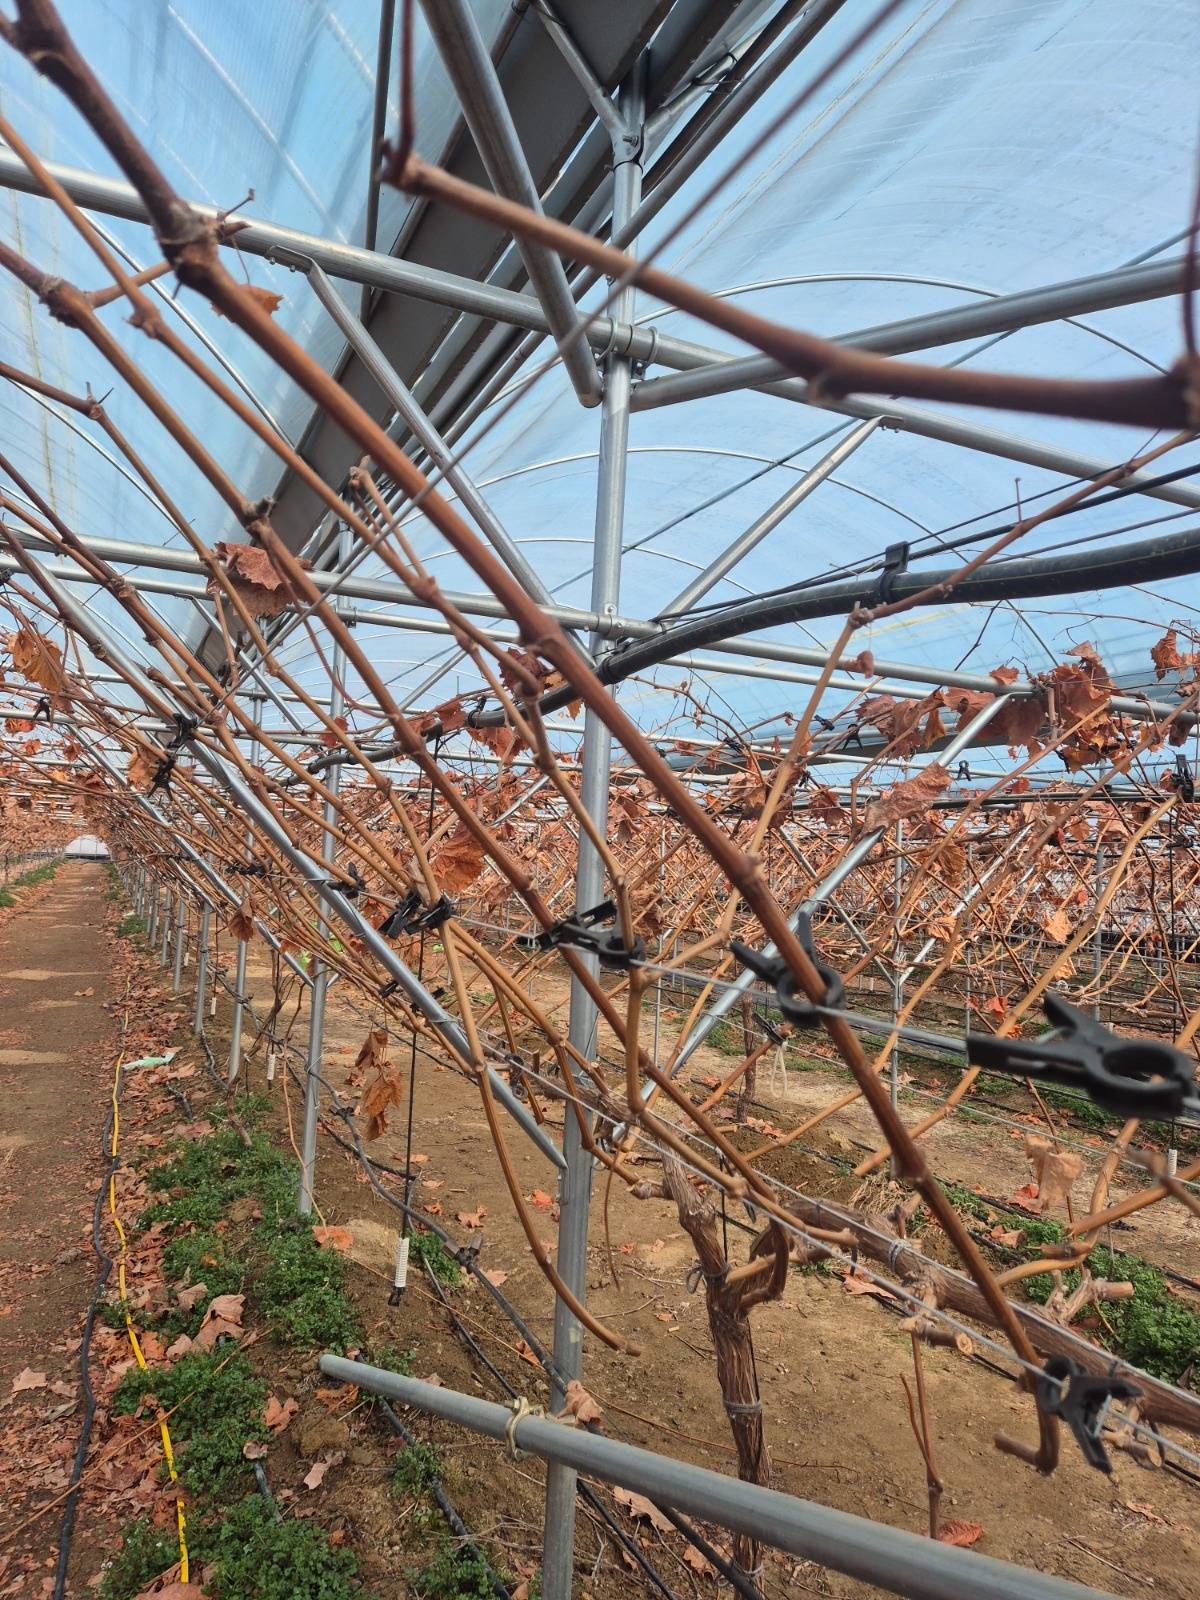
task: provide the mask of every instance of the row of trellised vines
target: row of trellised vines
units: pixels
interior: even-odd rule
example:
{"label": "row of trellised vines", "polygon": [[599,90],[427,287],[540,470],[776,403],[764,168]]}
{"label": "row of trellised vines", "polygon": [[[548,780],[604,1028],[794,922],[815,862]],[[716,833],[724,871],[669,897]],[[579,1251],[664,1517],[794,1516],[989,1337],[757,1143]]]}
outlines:
{"label": "row of trellised vines", "polygon": [[[1110,1355],[1071,1330],[1082,1315],[1125,1291],[1087,1268],[1094,1244],[1115,1217],[1157,1202],[1195,1207],[1196,1162],[1173,1172],[1139,1143],[1135,1121],[1113,1129],[1087,1206],[1037,1258],[998,1274],[968,1210],[936,1180],[923,1134],[975,1102],[980,1076],[961,1054],[941,1068],[951,1087],[912,1121],[888,1091],[893,1047],[923,1049],[917,1030],[1034,1036],[1051,988],[1123,1031],[1190,1044],[1200,1022],[1195,895],[1200,859],[1186,778],[1174,762],[1195,724],[1198,656],[1178,629],[1155,646],[1154,664],[1174,709],[1114,710],[1114,687],[1092,646],[1015,693],[1016,668],[997,665],[993,692],[944,688],[911,700],[883,693],[869,651],[850,662],[863,687],[828,718],[823,693],[856,631],[899,607],[856,610],[783,739],[728,725],[693,683],[671,686],[696,735],[661,739],[632,722],[567,639],[402,451],[271,318],[270,296],[226,272],[218,244],[231,227],[203,221],[171,189],[43,0],[26,0],[2,31],[80,110],[147,205],[168,269],[256,342],[359,446],[364,463],[334,488],[262,421],[178,334],[6,120],[0,134],[94,252],[105,287],[89,293],[0,244],[0,264],[91,350],[114,398],[67,394],[11,367],[4,376],[80,414],[161,506],[207,577],[224,659],[193,651],[3,455],[5,517],[84,570],[153,655],[143,671],[1,523],[17,571],[2,595],[10,618],[2,825],[76,816],[190,896],[214,902],[235,939],[267,938],[282,955],[327,962],[393,1032],[414,1033],[477,1086],[516,1212],[545,1276],[596,1337],[618,1350],[634,1347],[575,1300],[559,1276],[515,1175],[487,1067],[518,1083],[539,1117],[558,1100],[611,1180],[674,1203],[702,1264],[722,1385],[743,1475],[767,1483],[771,1468],[749,1341],[749,1312],[781,1293],[792,1262],[853,1256],[910,1302],[914,1349],[971,1319],[1013,1355],[1030,1389],[1050,1354],[1107,1372]],[[310,571],[110,331],[106,309],[118,308],[248,427],[350,532],[356,560],[369,554],[447,623],[504,726],[472,717],[480,693],[408,714]],[[912,394],[1180,430],[1168,441],[1059,502],[1083,501],[1189,436],[1194,355],[1161,379],[1102,385],[1019,379],[856,356],[747,315],[647,266],[640,287],[770,354],[827,391]],[[887,1210],[821,1204],[769,1175],[772,1151],[809,1133],[854,1100],[866,1103],[879,1130],[860,1174],[888,1163],[905,1188]],[[842,975],[846,997],[800,1036],[758,983],[722,1025],[741,1041],[709,1095],[677,1068],[692,1029],[742,972],[730,943],[774,948],[796,992],[818,1006],[827,996],[820,966]],[[758,1063],[778,1050],[837,1061],[852,1081],[826,1108],[747,1147],[729,1128],[727,1102],[753,1103]],[[241,523],[247,544],[208,544],[130,443],[119,417],[141,405]],[[398,151],[392,177],[619,277],[633,265],[601,245],[449,180]],[[502,649],[448,602],[418,557],[405,519],[415,511],[470,567],[519,627],[521,647]],[[606,830],[597,828],[580,803],[575,735],[544,719],[541,697],[567,685],[621,747]],[[568,935],[528,949],[573,912],[578,848],[586,835],[602,858],[613,903],[607,965],[598,972]],[[338,906],[355,908],[412,970],[421,940],[413,923],[449,899],[422,963],[422,983],[458,1026],[449,1041],[430,1006],[398,989],[370,946],[339,923]],[[1200,1434],[1200,1400],[1170,1379],[1146,1375],[1122,1442],[1144,1454],[1164,1425]],[[288,634],[307,639],[322,664],[345,660],[345,717],[286,666]],[[969,725],[1010,760],[995,781],[939,764],[935,750]],[[1073,1157],[1042,1100],[1026,1097],[1045,1127],[1035,1151],[1045,1197],[1069,1192]],[[1060,1456],[1059,1422],[1031,1398],[1023,1437],[997,1443],[1049,1473]],[[588,990],[602,1019],[594,1058],[567,1041],[560,977]],[[715,1191],[750,1205],[758,1227],[744,1263],[731,1263],[716,1222]],[[809,947],[791,913],[872,836],[876,839],[832,898],[817,897]],[[942,1229],[958,1265],[938,1264],[906,1235],[918,1203]],[[666,984],[681,1018],[647,1049],[647,1022]],[[1107,1192],[1121,1162],[1142,1162],[1142,1188],[1114,1207]],[[1058,1289],[1039,1313],[1019,1287],[1049,1265]],[[292,738],[246,666],[252,660],[305,735]],[[384,1052],[363,1104],[386,1109],[394,1088]],[[1019,522],[963,573],[1036,525]],[[758,1553],[742,1539],[736,1559],[752,1572]],[[319,865],[327,831],[337,845],[334,865]],[[856,1009],[880,1025],[862,1034]]]}

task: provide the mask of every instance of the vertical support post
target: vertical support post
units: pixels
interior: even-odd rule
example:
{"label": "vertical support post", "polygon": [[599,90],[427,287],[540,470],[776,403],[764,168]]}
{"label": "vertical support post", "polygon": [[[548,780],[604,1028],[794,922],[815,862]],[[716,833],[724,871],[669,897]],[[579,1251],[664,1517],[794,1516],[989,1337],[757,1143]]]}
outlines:
{"label": "vertical support post", "polygon": [[[629,358],[611,354],[607,360],[601,422],[591,608],[598,616],[615,615],[618,605],[626,486],[632,368]],[[576,1116],[564,1119],[563,1150],[566,1166],[559,1187],[558,1269],[567,1288],[582,1301],[586,1293],[588,1227],[594,1162],[583,1143]],[[542,1600],[571,1600],[574,1571],[576,1472],[565,1464],[551,1463],[547,1468]],[[639,205],[642,181],[643,59],[620,90],[618,103],[627,132],[614,137],[614,173],[613,232],[624,226]],[[612,737],[599,718],[590,710],[585,713],[580,799],[601,830],[607,830]],[[553,1353],[563,1383],[582,1377],[583,1327],[562,1301],[556,1300]],[[590,1059],[596,1051],[597,1010],[593,1001],[576,978],[571,985],[568,1035],[571,1046]],[[580,835],[575,902],[584,908],[603,899],[604,866],[590,841]],[[633,320],[635,293],[628,287],[614,298],[609,313],[618,320]],[[593,633],[588,644],[597,661],[607,645],[603,633]],[[556,1410],[563,1402],[563,1389],[556,1375],[551,1382],[551,1404]]]}
{"label": "vertical support post", "polygon": [[[965,978],[964,987],[964,1031],[969,1030],[971,1026],[971,957],[972,953],[971,936],[972,906],[968,899],[963,920],[963,935]],[[973,880],[971,873],[971,847],[969,842],[966,847],[966,881],[968,893]]]}
{"label": "vertical support post", "polygon": [[[902,865],[903,821],[898,819],[895,826],[894,842],[895,846],[893,892],[894,936],[892,988],[892,1026],[898,1026],[903,1003],[904,987],[903,953],[899,928],[899,912],[902,896]],[[890,1099],[893,1107],[897,1106],[899,1081],[899,1037],[892,1040],[890,1068]]]}
{"label": "vertical support post", "polygon": [[206,984],[208,963],[208,946],[210,927],[210,905],[204,901],[201,913],[197,958],[196,998],[193,1025],[193,1033],[199,1035],[203,1029]]}
{"label": "vertical support post", "polygon": [[[1093,1019],[1100,1021],[1099,983],[1102,971],[1102,919],[1098,912],[1096,926],[1093,936],[1093,980],[1096,991],[1092,1008]],[[1098,902],[1102,890],[1105,856],[1103,846],[1098,846],[1096,856],[1095,894]]]}
{"label": "vertical support post", "polygon": [[173,974],[173,991],[178,994],[181,985],[184,949],[186,940],[186,905],[182,892],[178,895],[178,905],[175,928],[175,944]]}
{"label": "vertical support post", "polygon": [[149,917],[147,925],[147,938],[149,946],[153,949],[157,935],[160,891],[156,878],[153,884],[152,895],[150,901]]}
{"label": "vertical support post", "polygon": [[165,967],[170,934],[170,922],[172,903],[172,892],[169,888],[165,891],[161,916],[159,964],[160,968]]}
{"label": "vertical support post", "polygon": [[[240,1071],[241,1061],[241,1049],[246,981],[248,946],[246,941],[238,940],[235,970],[235,986],[227,1080],[230,1085],[234,1083]],[[253,693],[250,697],[255,724],[260,722],[263,709],[264,697]],[[253,858],[253,830],[248,826],[246,836],[246,853],[248,862]],[[258,755],[258,738],[252,738],[250,742],[250,764],[254,765]]]}
{"label": "vertical support post", "polygon": [[[325,1011],[329,976],[327,964],[314,954],[312,961],[312,983],[310,995],[310,1022],[306,1061],[305,1091],[301,1147],[301,1172],[298,1199],[298,1214],[302,1217],[311,1214],[313,1209],[318,1119]],[[335,644],[330,699],[331,717],[343,716],[345,706],[344,685],[346,662],[344,651]],[[322,860],[332,867],[335,859],[334,830],[338,814],[333,800],[326,799],[323,809]],[[343,569],[349,562],[352,542],[349,528],[344,524],[339,526],[338,567]],[[341,767],[338,763],[325,777],[333,797],[339,794]],[[329,925],[323,913],[318,922],[318,930],[322,937],[328,937]]]}

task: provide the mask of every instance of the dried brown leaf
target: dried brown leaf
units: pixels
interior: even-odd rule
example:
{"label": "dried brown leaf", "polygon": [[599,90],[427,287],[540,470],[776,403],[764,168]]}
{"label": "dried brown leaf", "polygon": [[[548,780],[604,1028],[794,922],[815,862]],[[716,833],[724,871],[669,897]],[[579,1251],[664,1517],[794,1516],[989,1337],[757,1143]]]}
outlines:
{"label": "dried brown leaf", "polygon": [[461,822],[450,834],[441,848],[431,860],[430,865],[445,892],[452,895],[461,893],[477,880],[486,865],[486,859],[482,845]]}
{"label": "dried brown leaf", "polygon": [[950,784],[951,776],[947,769],[936,763],[931,763],[917,775],[894,786],[867,806],[864,816],[864,828],[869,831],[890,826],[895,822],[923,813]]}

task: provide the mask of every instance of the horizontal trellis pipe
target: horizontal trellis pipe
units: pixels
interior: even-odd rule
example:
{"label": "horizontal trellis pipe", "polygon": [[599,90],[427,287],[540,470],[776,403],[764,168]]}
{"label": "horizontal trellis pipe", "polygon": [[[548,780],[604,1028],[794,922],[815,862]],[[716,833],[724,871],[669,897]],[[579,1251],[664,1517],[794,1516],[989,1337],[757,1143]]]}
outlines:
{"label": "horizontal trellis pipe", "polygon": [[913,1600],[1115,1600],[1111,1594],[1028,1568],[1017,1566],[776,1491],[532,1414],[514,1420],[514,1411],[492,1402],[327,1354],[320,1357],[320,1369],[327,1377],[434,1415],[459,1426],[644,1495],[655,1502],[742,1533],[761,1542]]}
{"label": "horizontal trellis pipe", "polygon": [[[252,222],[236,233],[237,249],[303,270],[313,260],[332,276],[443,305],[541,333],[549,332],[545,315],[535,298],[267,222]],[[903,430],[1076,477],[1099,476],[1109,464],[1069,451],[904,402],[889,401],[885,421]],[[657,328],[618,323],[604,316],[587,322],[587,337],[596,350],[631,355],[636,361],[692,370],[724,361],[727,351],[661,335]],[[1155,280],[1153,265],[1051,287],[1046,293],[1059,292],[1058,317],[1176,293],[1180,280],[1179,261],[1156,264],[1162,276]],[[46,167],[77,203],[86,209],[149,224],[147,209],[130,184],[49,162]],[[0,147],[0,187],[41,195],[32,177],[18,157]],[[1200,505],[1200,487],[1167,485],[1145,491],[1153,497],[1195,508]],[[824,407],[840,414],[865,418],[880,413],[879,401],[857,402],[851,397]],[[808,387],[795,378],[764,386],[766,392],[809,404]],[[923,324],[917,348],[929,346],[929,316],[909,320]],[[909,348],[899,343],[904,322],[889,328],[894,350]],[[1127,280],[1118,300],[1107,281],[1115,276]],[[219,215],[215,207],[199,205],[194,209],[213,220]],[[644,384],[633,387],[632,408],[638,410]],[[1006,297],[999,297],[987,306],[998,317]],[[973,308],[958,307],[944,314],[954,318]],[[1135,281],[1129,274],[1144,271],[1151,275]],[[1022,301],[1038,291],[1024,291]],[[841,342],[854,343],[853,333]],[[1078,296],[1067,302],[1072,288]]]}
{"label": "horizontal trellis pipe", "polygon": [[[838,343],[890,357],[946,345],[1182,293],[1185,281],[1186,257],[1175,258],[1005,295],[836,336]],[[649,380],[641,388],[637,407],[647,409],[792,379],[792,371],[768,357],[757,354],[720,359],[675,375]]]}
{"label": "horizontal trellis pipe", "polygon": [[[1186,258],[1176,257],[1007,295],[837,336],[838,342],[884,354],[899,354],[1041,323],[1171,296],[1182,289]],[[240,253],[260,256],[302,270],[310,260],[334,277],[426,301],[541,333],[549,332],[546,316],[535,297],[260,219],[247,220],[231,239]],[[688,370],[727,363],[727,352],[664,336],[655,329],[597,317],[586,330],[593,347]],[[78,205],[90,211],[150,225],[149,213],[135,189],[126,182],[59,163],[46,163],[46,169]],[[0,147],[0,187],[44,198],[43,192],[23,162],[11,151]],[[215,222],[223,215],[215,206],[190,202],[195,212]]]}
{"label": "horizontal trellis pipe", "polygon": [[[571,607],[551,606],[546,612],[567,627],[623,636],[640,644],[669,640],[673,631],[656,622],[622,616],[608,617]],[[874,679],[995,693],[999,682],[989,675],[875,659]],[[89,537],[85,542],[89,551],[107,560],[183,572],[198,572],[200,562],[189,554],[123,541]],[[824,668],[829,654],[815,648],[736,638],[703,640],[709,649],[759,662],[778,662]],[[401,585],[380,580],[352,578],[339,582],[338,573],[314,572],[309,575],[318,589],[336,589],[347,597],[372,599],[421,608],[428,605]],[[727,665],[674,650],[668,655],[643,664],[679,666],[699,671],[744,672],[751,676],[807,683],[815,680],[807,676],[788,677],[768,669]],[[406,617],[347,608],[345,614],[350,621],[441,635],[453,631],[441,618]],[[1166,702],[1115,694],[1110,700],[1112,711],[1138,719],[1165,718],[1177,709]],[[505,618],[505,607],[489,595],[444,591],[443,598],[466,615]],[[133,585],[142,592],[201,598],[207,595],[202,584],[166,583],[139,575]],[[57,582],[90,583],[94,580],[81,569],[60,560],[42,567]],[[610,655],[600,670],[606,681],[620,681],[643,666],[633,666],[628,675],[619,669],[623,654]],[[30,551],[47,548],[46,543],[25,531],[6,524],[8,532]],[[1019,699],[1038,692],[1038,686],[1029,679],[1019,679],[1005,689]],[[569,688],[545,701],[544,710],[557,709],[574,697]],[[20,570],[13,556],[0,553],[0,575]],[[860,693],[865,683],[839,679],[830,686]],[[894,581],[898,598],[901,583],[912,581],[907,573]],[[498,642],[517,642],[516,632],[509,639],[497,633]],[[844,657],[841,665],[850,670],[854,658]],[[996,566],[997,575],[1013,564]]]}

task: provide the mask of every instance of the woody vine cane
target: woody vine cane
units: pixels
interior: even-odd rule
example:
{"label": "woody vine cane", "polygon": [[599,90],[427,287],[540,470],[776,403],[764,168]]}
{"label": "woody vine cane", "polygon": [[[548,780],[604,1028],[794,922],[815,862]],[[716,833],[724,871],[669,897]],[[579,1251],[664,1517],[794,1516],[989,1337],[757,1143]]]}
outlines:
{"label": "woody vine cane", "polygon": [[[412,495],[421,494],[424,513],[506,604],[520,626],[524,642],[562,671],[694,830],[759,917],[763,927],[812,1001],[821,1000],[825,987],[769,894],[763,890],[757,869],[716,830],[575,655],[557,627],[534,606],[435,492],[424,493],[423,479],[409,461],[353,401],[290,340],[230,277],[218,259],[211,229],[192,216],[146,156],[63,31],[51,7],[40,2],[22,7],[18,23],[6,29],[11,41],[30,55],[38,69],[54,78],[94,126],[148,205],[164,252],[184,282],[200,290],[257,342]],[[1019,1354],[1030,1361],[1034,1353],[979,1253],[874,1078],[851,1030],[836,1018],[826,1024],[896,1152],[897,1170],[913,1182],[965,1261]],[[262,517],[248,523],[292,588],[315,608],[322,608],[320,595]],[[1056,1460],[1055,1422],[1039,1410],[1040,1445],[1035,1453],[1015,1447],[1049,1471]],[[724,1152],[760,1200],[762,1185],[728,1149]],[[645,1117],[641,1094],[635,1090],[630,1108]],[[375,690],[368,664],[355,662],[365,681]],[[392,716],[398,738],[409,731],[402,717]],[[1138,387],[1138,404],[1150,404],[1144,387]],[[624,272],[629,264],[619,256],[615,268]],[[336,638],[335,617],[324,617]],[[642,286],[656,289],[657,275]],[[661,1138],[665,1130],[650,1123]]]}
{"label": "woody vine cane", "polygon": [[[653,779],[662,797],[678,810],[681,796],[686,803],[678,813],[718,866],[746,897],[759,921],[761,933],[777,945],[792,972],[811,999],[821,999],[824,988],[796,941],[788,942],[786,925],[775,901],[765,885],[760,866],[750,858],[750,850],[722,837],[690,799],[686,791],[663,767],[644,744],[630,744],[630,729],[616,711],[608,710],[608,724]],[[185,274],[191,273],[195,282],[207,282],[215,299],[231,306],[242,302],[243,325],[267,343],[267,347],[279,351],[284,362],[293,362],[293,375],[304,372],[296,354],[280,341],[282,336],[247,302],[243,291],[213,276],[214,269],[219,274],[219,264],[203,260],[205,242],[193,236],[180,243],[177,236],[170,252],[181,255]],[[596,717],[606,714],[601,705],[599,688],[566,652],[570,649],[534,608],[526,607],[523,615],[518,616],[526,645],[541,654],[579,688]],[[493,860],[518,883],[543,927],[552,926],[556,919],[544,903],[538,904],[527,883],[522,882],[525,869],[500,847],[484,826],[470,821],[471,808],[451,786],[447,786],[435,758],[423,770],[429,777],[432,792],[434,784],[446,798],[464,828],[486,849]],[[340,636],[318,593],[279,544],[265,517],[248,515],[247,521],[261,541],[262,546],[310,615],[329,627],[336,642]],[[492,571],[488,564],[491,559],[486,551],[471,544],[471,538],[433,494],[427,493],[423,480],[410,475],[407,481],[409,494],[442,530],[472,562],[491,587],[495,578],[503,588],[503,575]],[[630,1104],[638,1114],[642,1126],[669,1145],[677,1136],[650,1113],[641,1099],[640,1075],[645,1075],[687,1115],[691,1112],[663,1085],[658,1084],[656,1063],[638,1060],[635,1054],[627,1086]],[[743,1159],[740,1167],[716,1128],[701,1124],[707,1137],[713,1138],[715,1146],[733,1165],[738,1174],[732,1183],[719,1177],[718,1164],[707,1164],[716,1181],[723,1181],[728,1192],[737,1192],[738,1181],[770,1215],[772,1206],[778,1204],[765,1180]],[[345,815],[345,825],[355,834],[365,865],[368,861],[372,869],[384,873],[398,885],[405,884],[405,876],[393,852],[379,847],[369,828],[361,829],[352,814]],[[533,676],[517,667],[512,669],[518,685],[510,714],[530,733],[533,744],[541,746],[542,740],[532,701],[541,686]],[[401,456],[393,449],[389,458],[382,437],[376,438],[353,411],[342,409],[342,418],[358,430],[353,436],[396,481],[404,482]],[[932,1179],[921,1167],[919,1153],[909,1134],[897,1141],[898,1129],[881,1115],[880,1120],[888,1145],[902,1153],[906,1149],[910,1160],[916,1153],[917,1165],[903,1165],[903,1172],[911,1172],[935,1214],[938,1206]],[[865,1079],[861,1091],[871,1100],[869,1064],[857,1049],[848,1030],[839,1030],[839,1019],[829,1019],[829,1030],[844,1053],[858,1080]],[[414,734],[408,719],[401,718],[386,698],[378,695],[378,679],[372,681],[364,671],[363,677],[388,715],[397,738],[417,761],[420,736]],[[575,1083],[572,1074],[585,1071],[598,1091],[605,1082],[603,1075],[591,1076],[592,1063],[580,1063],[572,1056],[568,1046],[564,1048],[565,1070],[573,1085],[573,1093],[578,1097],[583,1083]],[[450,963],[454,963],[460,950],[478,954],[468,941],[467,929],[455,926],[450,937]],[[628,1018],[623,1018],[612,1006],[607,996],[603,996],[605,1017],[619,1038],[623,1032],[629,1036]],[[989,1310],[1005,1325],[1008,1314],[1001,1308],[1008,1304],[1001,1295],[998,1302],[990,1294],[985,1268],[980,1281],[981,1292],[988,1297]],[[468,1039],[469,1057],[477,1076],[484,1057],[480,1041]],[[424,866],[420,864],[419,873],[426,895],[432,903],[436,895],[437,885]],[[281,806],[283,801],[279,790],[272,779],[264,787],[272,805]],[[485,648],[464,626],[462,638],[477,650]],[[221,744],[225,738],[218,727],[211,732],[199,733],[199,739],[215,738]],[[339,740],[339,746],[349,754],[357,754],[355,740]],[[292,772],[299,764],[281,749],[279,757]],[[321,385],[317,377],[310,373],[305,376],[312,387],[310,391],[320,395]],[[216,699],[205,700],[201,695],[195,708],[206,713]],[[447,608],[442,612],[456,627],[460,623]],[[240,759],[230,747],[227,757],[240,766]],[[981,1261],[971,1261],[969,1253],[965,1257],[976,1272],[982,1265]],[[225,697],[225,690],[217,686],[208,693]],[[313,818],[310,812],[309,818],[291,829],[294,833]],[[514,598],[510,590],[504,597],[506,604],[512,605]],[[420,577],[410,565],[405,565],[404,572]],[[458,976],[450,972],[451,983],[458,989]],[[41,14],[45,8],[31,7],[26,11]],[[355,660],[355,666],[360,670],[361,654]],[[419,864],[420,858],[413,845],[413,855]],[[628,920],[622,906],[622,922]],[[425,593],[432,596],[434,591],[427,587]],[[400,827],[404,826],[403,819],[396,817]],[[281,842],[270,848],[282,849]],[[66,307],[69,302],[64,299],[59,303]],[[789,1206],[784,1214],[793,1215]],[[378,544],[378,535],[373,535],[373,541]]]}

